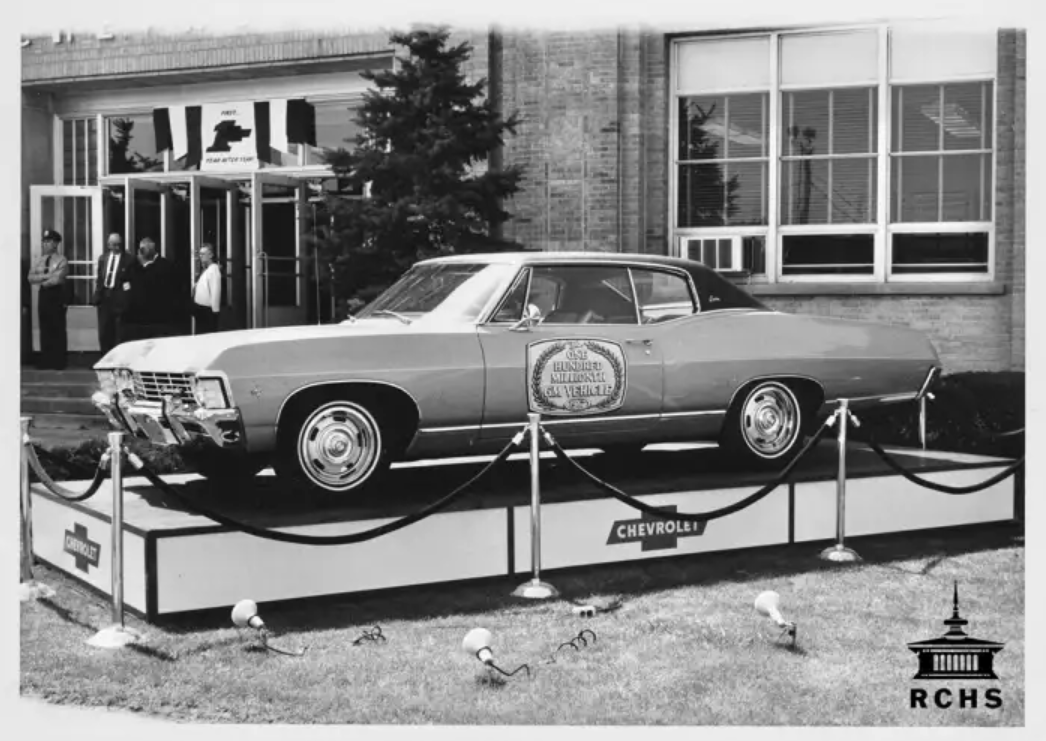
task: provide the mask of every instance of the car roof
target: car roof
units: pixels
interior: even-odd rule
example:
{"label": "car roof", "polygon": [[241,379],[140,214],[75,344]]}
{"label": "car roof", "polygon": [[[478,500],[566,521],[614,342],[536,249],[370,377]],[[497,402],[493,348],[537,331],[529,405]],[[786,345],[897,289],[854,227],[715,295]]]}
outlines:
{"label": "car roof", "polygon": [[697,262],[681,258],[655,254],[588,251],[554,252],[536,251],[464,254],[432,258],[417,264],[462,263],[511,264],[521,265],[539,263],[642,263],[672,267],[693,272],[713,272],[709,267]]}

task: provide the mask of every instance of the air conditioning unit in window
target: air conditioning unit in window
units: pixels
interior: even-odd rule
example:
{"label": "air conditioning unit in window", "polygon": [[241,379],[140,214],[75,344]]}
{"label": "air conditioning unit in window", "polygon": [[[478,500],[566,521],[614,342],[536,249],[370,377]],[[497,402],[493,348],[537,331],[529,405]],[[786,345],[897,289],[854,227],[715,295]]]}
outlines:
{"label": "air conditioning unit in window", "polygon": [[699,262],[715,270],[725,272],[733,272],[742,270],[742,238],[738,236],[717,236],[715,237],[683,237],[682,253],[688,259]]}

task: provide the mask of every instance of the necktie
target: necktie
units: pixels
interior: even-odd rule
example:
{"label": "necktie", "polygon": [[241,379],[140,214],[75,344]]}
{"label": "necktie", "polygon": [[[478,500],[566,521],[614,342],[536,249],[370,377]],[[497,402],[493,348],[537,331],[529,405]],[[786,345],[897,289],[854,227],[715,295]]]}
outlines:
{"label": "necktie", "polygon": [[111,253],[109,259],[109,263],[106,272],[106,276],[105,287],[109,289],[113,288],[115,283],[115,276],[117,259],[115,254]]}
{"label": "necktie", "polygon": [[45,271],[49,271],[50,269],[51,259],[51,255],[47,255],[45,261]]}

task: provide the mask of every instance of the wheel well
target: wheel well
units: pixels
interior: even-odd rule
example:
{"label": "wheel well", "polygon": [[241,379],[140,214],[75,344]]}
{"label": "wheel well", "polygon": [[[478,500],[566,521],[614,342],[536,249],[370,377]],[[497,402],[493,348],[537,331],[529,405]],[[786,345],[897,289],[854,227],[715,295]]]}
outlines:
{"label": "wheel well", "polygon": [[800,405],[803,421],[803,432],[812,432],[815,428],[817,412],[823,404],[825,399],[825,392],[820,383],[812,379],[804,377],[784,376],[779,377],[770,376],[754,379],[745,383],[735,392],[728,409],[728,416],[742,403],[749,392],[760,383],[769,382],[778,382],[789,388],[795,395]]}
{"label": "wheel well", "polygon": [[395,386],[370,382],[334,383],[303,388],[292,393],[284,403],[277,420],[277,436],[285,429],[285,421],[295,418],[303,410],[329,400],[341,399],[360,402],[374,415],[389,439],[389,449],[395,454],[401,453],[409,444],[418,428],[420,417],[420,412],[413,398],[405,391]]}

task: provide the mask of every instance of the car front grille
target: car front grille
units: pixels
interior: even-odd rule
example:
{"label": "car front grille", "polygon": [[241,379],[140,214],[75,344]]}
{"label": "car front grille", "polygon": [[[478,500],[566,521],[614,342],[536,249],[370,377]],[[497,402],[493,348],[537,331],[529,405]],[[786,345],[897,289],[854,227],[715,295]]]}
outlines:
{"label": "car front grille", "polygon": [[143,401],[162,401],[166,395],[178,400],[189,401],[193,399],[190,374],[184,373],[137,372],[133,373],[134,392],[136,399]]}

